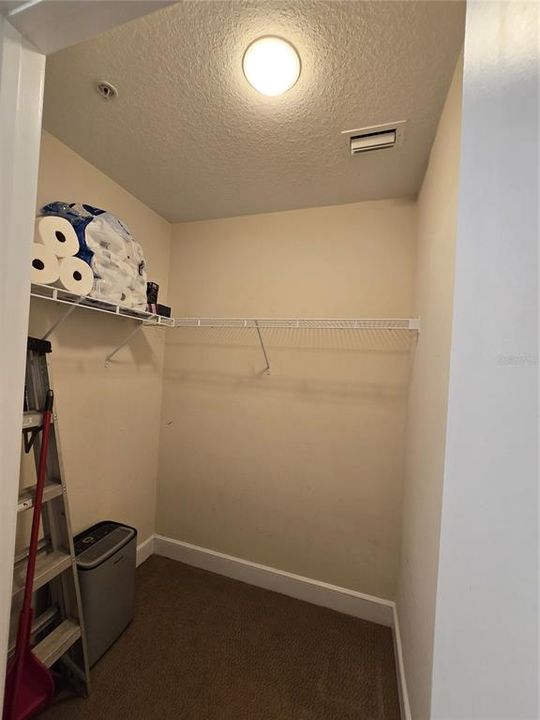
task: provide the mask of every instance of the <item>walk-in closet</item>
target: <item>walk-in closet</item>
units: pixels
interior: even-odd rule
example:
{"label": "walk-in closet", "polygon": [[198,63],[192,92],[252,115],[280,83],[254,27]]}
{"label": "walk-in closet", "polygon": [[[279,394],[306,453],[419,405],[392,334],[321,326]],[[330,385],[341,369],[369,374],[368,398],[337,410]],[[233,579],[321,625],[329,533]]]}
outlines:
{"label": "walk-in closet", "polygon": [[[515,389],[510,403],[530,396],[512,375],[535,368],[532,316],[521,314],[524,345],[499,332],[516,324],[497,305],[503,266],[514,303],[533,282],[528,205],[520,209],[523,227],[510,251],[495,227],[478,219],[489,203],[497,205],[501,155],[486,145],[532,135],[509,116],[534,104],[529,87],[488,85],[512,63],[505,42],[527,46],[535,4],[463,2],[278,0],[186,0],[181,2],[7,3],[6,22],[32,60],[19,72],[34,73],[35,85],[13,146],[36,156],[35,173],[23,162],[34,211],[17,213],[27,253],[20,263],[27,284],[11,279],[13,302],[29,329],[18,339],[18,406],[24,391],[18,487],[6,495],[10,588],[6,611],[4,720],[106,720],[406,720],[495,718],[486,699],[469,712],[459,668],[474,660],[455,639],[491,636],[478,617],[494,525],[512,539],[503,565],[532,545],[495,517],[498,468],[504,473],[506,453],[485,468],[496,445],[493,407],[479,398],[489,381]],[[532,184],[518,149],[507,171]],[[527,685],[513,719],[531,717]],[[510,611],[530,618],[531,604]],[[508,688],[501,692],[500,707],[509,708]],[[515,492],[529,508],[531,494]],[[484,452],[477,430],[486,427]]]}

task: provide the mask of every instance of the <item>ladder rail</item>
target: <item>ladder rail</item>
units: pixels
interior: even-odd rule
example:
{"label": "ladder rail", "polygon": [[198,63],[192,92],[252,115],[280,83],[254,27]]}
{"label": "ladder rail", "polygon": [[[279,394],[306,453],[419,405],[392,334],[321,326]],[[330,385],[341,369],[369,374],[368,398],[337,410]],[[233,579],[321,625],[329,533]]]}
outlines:
{"label": "ladder rail", "polygon": [[[56,626],[40,640],[39,646],[49,662],[61,661],[72,683],[84,694],[88,694],[90,687],[90,678],[85,631],[70,515],[59,432],[57,407],[50,430],[46,480],[48,487],[55,485],[55,490],[48,495],[42,509],[43,537],[39,545],[46,553],[43,559],[45,566],[58,558],[58,562],[49,573],[41,576],[39,587],[48,586],[49,605],[56,607],[57,617]],[[24,416],[29,419],[30,415],[39,416],[48,389],[52,387],[52,369],[49,357],[50,345],[46,351],[35,341],[30,342],[27,354]],[[31,446],[36,464],[41,450],[41,436],[37,431]],[[32,507],[32,488],[26,488],[19,496],[25,499],[21,511]],[[16,560],[19,565],[25,556],[23,552]]]}
{"label": "ladder rail", "polygon": [[[81,629],[80,648],[76,645],[72,646],[70,653],[75,664],[83,667],[83,672],[87,679],[87,692],[89,688],[89,679],[90,673],[86,643],[86,637],[82,607],[82,603],[77,571],[69,502],[65,479],[64,465],[59,434],[60,432],[56,409],[54,418],[55,422],[51,426],[50,447],[54,454],[54,465],[52,469],[52,476],[60,479],[63,491],[62,496],[52,499],[45,508],[45,515],[53,544],[55,543],[67,549],[72,559],[72,570],[74,582],[70,582],[65,573],[54,579],[51,585],[51,596],[59,603],[63,603],[64,618],[76,618]],[[45,375],[48,383],[52,385],[53,374],[49,355],[43,356],[46,369]]]}

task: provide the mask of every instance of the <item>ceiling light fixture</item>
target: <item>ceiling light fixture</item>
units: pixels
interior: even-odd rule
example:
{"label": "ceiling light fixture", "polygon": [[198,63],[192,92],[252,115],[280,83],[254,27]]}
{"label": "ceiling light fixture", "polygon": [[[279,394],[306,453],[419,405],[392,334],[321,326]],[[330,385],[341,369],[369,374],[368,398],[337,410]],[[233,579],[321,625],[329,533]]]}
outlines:
{"label": "ceiling light fixture", "polygon": [[288,90],[297,82],[301,69],[300,58],[295,48],[288,42],[280,37],[266,36],[256,40],[248,46],[243,58],[243,68],[244,74],[249,83],[259,92],[268,96],[279,96]]}

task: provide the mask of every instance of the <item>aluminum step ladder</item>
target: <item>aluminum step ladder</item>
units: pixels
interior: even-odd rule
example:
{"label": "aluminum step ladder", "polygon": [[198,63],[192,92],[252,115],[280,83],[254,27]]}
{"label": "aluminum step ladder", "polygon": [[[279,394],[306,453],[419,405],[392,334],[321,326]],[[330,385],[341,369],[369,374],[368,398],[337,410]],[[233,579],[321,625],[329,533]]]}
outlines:
{"label": "aluminum step ladder", "polygon": [[[90,678],[80,594],[67,494],[60,448],[57,413],[54,409],[49,442],[46,482],[43,495],[42,530],[33,588],[34,594],[34,616],[31,635],[34,653],[48,668],[58,662],[57,668],[63,677],[77,692],[86,695],[90,689]],[[48,356],[52,349],[49,341],[28,337],[25,390],[25,402],[22,427],[25,453],[33,450],[36,467],[39,459],[42,418],[42,411],[51,376]],[[12,597],[12,610],[9,654],[13,653],[20,605],[23,596],[28,550],[15,557]],[[20,491],[18,502],[18,533],[23,530],[24,518],[33,506],[35,486]]]}

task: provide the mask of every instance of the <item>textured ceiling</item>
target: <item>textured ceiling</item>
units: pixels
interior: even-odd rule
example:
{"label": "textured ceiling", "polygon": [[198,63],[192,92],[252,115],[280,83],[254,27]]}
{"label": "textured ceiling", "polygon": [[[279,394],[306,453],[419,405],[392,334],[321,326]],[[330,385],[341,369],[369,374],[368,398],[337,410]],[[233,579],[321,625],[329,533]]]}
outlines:
{"label": "textured ceiling", "polygon": [[[298,0],[283,2],[182,2],[48,57],[44,112],[44,127],[171,222],[203,219],[411,195],[419,190],[439,117],[463,40],[464,4],[460,2],[381,2]],[[241,70],[242,53],[252,40],[263,34],[278,34],[290,40],[300,52],[303,69],[298,83],[285,95],[273,99],[260,95],[247,84]],[[398,120],[408,120],[403,146],[350,158],[342,131]],[[94,90],[95,80],[106,79],[119,89],[118,99],[104,102]]]}

